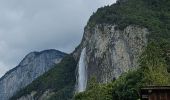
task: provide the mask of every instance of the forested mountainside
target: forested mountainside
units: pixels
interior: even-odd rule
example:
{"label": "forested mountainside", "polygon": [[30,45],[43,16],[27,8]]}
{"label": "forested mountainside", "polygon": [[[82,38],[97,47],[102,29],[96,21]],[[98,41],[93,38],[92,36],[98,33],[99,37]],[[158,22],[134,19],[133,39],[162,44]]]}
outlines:
{"label": "forested mountainside", "polygon": [[[120,30],[124,31],[123,36],[128,35],[131,37],[136,37],[137,41],[132,41],[136,44],[141,45],[136,42],[141,39],[140,36],[142,35],[137,32],[139,29],[133,32],[133,36],[129,35],[129,30],[125,30],[130,26],[136,26],[132,28],[134,29],[135,27],[146,28],[149,33],[146,37],[147,39],[147,44],[137,59],[137,69],[133,70],[129,70],[125,72],[118,78],[116,80],[114,79],[110,82],[99,84],[98,81],[98,77],[93,77],[94,75],[90,78],[89,84],[86,91],[78,94],[75,96],[75,100],[135,100],[139,99],[139,91],[140,87],[145,86],[156,85],[160,86],[165,85],[170,85],[170,78],[169,74],[170,62],[170,1],[168,0],[118,0],[117,3],[110,6],[99,8],[97,12],[92,15],[88,23],[87,27],[90,27],[91,30],[95,30],[96,25],[101,25],[104,27],[100,28],[105,36],[111,32],[106,33],[106,25],[114,26],[114,30]],[[91,34],[95,34],[95,32],[91,32]],[[141,32],[144,34],[147,32]],[[130,43],[130,41],[127,42]],[[118,67],[121,68],[121,66]],[[132,39],[134,38],[129,38]],[[125,61],[127,60],[122,60]]]}
{"label": "forested mountainside", "polygon": [[[60,64],[56,65],[56,67],[40,77],[27,87],[16,94],[12,99],[13,100],[19,99],[22,100],[28,100],[29,97],[32,100],[41,100],[42,98],[45,100],[68,100],[72,98],[76,100],[135,100],[139,99],[139,89],[144,86],[155,85],[170,85],[170,76],[168,72],[170,72],[170,0],[118,0],[116,3],[110,6],[106,6],[98,9],[96,13],[91,16],[87,25],[85,28],[83,38],[80,44],[70,56],[68,60],[67,56]],[[84,77],[81,83],[87,82],[87,85],[83,87],[83,91],[79,92],[79,85],[82,85],[79,80],[81,73],[78,72],[82,64],[86,67],[83,73]],[[65,84],[63,83],[68,80]],[[78,73],[78,75],[73,74]],[[64,85],[57,85],[62,84]]]}
{"label": "forested mountainside", "polygon": [[35,80],[29,85],[25,88],[23,89],[10,99],[11,100],[68,100],[72,99],[72,98],[74,94],[75,85],[76,79],[75,73],[76,69],[76,62],[72,56],[70,55],[66,55],[68,56],[64,57],[60,63],[54,66],[54,68],[53,68],[47,72],[46,73]]}
{"label": "forested mountainside", "polygon": [[57,50],[52,50],[52,49],[50,50],[46,50],[39,52],[32,52],[27,55],[26,56],[20,63],[18,66],[9,71],[1,78],[0,79],[0,96],[1,100],[7,100],[15,94],[16,92],[25,87],[38,77],[46,72],[50,69],[54,67],[53,66],[61,61],[63,57],[67,55],[67,54],[64,53]]}

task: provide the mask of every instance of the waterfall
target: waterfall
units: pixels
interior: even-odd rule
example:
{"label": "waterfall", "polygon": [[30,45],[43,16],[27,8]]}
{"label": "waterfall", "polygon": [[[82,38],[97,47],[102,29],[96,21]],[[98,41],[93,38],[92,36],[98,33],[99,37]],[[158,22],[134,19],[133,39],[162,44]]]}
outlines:
{"label": "waterfall", "polygon": [[85,91],[87,83],[87,66],[85,62],[87,61],[85,61],[86,53],[86,48],[84,48],[81,53],[80,58],[78,64],[78,78],[77,83],[78,81],[77,86],[77,92],[81,92]]}

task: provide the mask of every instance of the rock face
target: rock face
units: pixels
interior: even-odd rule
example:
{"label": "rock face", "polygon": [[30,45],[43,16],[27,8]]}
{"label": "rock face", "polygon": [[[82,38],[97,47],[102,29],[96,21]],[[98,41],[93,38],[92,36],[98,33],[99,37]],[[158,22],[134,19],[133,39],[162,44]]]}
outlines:
{"label": "rock face", "polygon": [[51,96],[55,94],[55,93],[49,90],[48,90],[44,92],[39,98],[35,99],[35,96],[37,92],[34,91],[29,94],[25,96],[23,96],[17,99],[18,100],[48,100]]}
{"label": "rock face", "polygon": [[74,56],[77,61],[79,60],[80,54],[83,48],[86,48],[86,62],[88,67],[87,70],[88,76],[88,80],[92,78],[92,77],[96,77],[97,81],[101,83],[106,83],[120,76],[121,74],[130,70],[135,70],[138,66],[138,59],[144,49],[147,45],[147,34],[149,34],[148,30],[146,28],[142,28],[137,26],[128,26],[123,30],[118,30],[115,29],[116,25],[101,24],[99,25],[95,25],[94,27],[86,26],[83,38],[81,43],[76,49],[73,53]]}
{"label": "rock face", "polygon": [[33,52],[29,54],[23,59],[19,65],[5,74],[0,80],[0,96],[1,100],[7,100],[12,96],[18,91],[23,88],[29,84],[39,76],[41,75],[50,69],[54,67],[53,66],[61,61],[61,60],[66,54],[62,52],[55,50],[44,50],[46,51],[38,52]]}

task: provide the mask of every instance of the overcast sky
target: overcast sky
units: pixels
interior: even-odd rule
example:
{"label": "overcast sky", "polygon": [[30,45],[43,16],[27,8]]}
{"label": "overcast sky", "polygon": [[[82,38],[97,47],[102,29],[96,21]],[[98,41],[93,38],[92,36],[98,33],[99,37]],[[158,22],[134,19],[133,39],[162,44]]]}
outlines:
{"label": "overcast sky", "polygon": [[0,77],[7,71],[12,68],[16,66],[23,58],[27,54],[32,51],[41,51],[47,49],[55,49],[63,51],[69,53],[73,51],[75,47],[79,44],[83,34],[83,30],[91,14],[97,10],[97,8],[101,7],[105,5],[111,4],[115,2],[115,0],[0,0]]}

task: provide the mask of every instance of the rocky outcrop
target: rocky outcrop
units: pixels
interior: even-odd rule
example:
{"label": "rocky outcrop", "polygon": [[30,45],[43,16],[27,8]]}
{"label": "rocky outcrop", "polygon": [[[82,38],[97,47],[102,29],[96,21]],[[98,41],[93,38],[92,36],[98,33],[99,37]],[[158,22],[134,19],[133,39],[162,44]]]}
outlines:
{"label": "rocky outcrop", "polygon": [[147,34],[149,34],[148,29],[137,26],[127,26],[125,29],[121,30],[115,29],[116,25],[101,24],[99,25],[95,25],[94,27],[86,26],[83,38],[81,43],[76,49],[73,53],[74,56],[77,61],[79,60],[80,54],[83,48],[86,48],[86,61],[88,68],[87,70],[88,74],[88,80],[93,77],[96,77],[97,81],[101,83],[106,83],[118,77],[123,73],[128,71],[136,69],[138,66],[138,59],[142,52],[145,48],[147,44]]}
{"label": "rocky outcrop", "polygon": [[5,74],[0,80],[0,96],[1,100],[7,100],[12,96],[18,91],[23,88],[29,84],[39,76],[46,72],[50,69],[54,67],[53,66],[61,61],[61,60],[66,54],[62,52],[55,50],[44,50],[46,51],[38,52],[33,52],[29,54],[23,59],[19,65]]}
{"label": "rocky outcrop", "polygon": [[[38,93],[34,91],[29,94],[25,96],[23,96],[16,100],[36,100],[38,99],[35,99],[35,95]],[[46,90],[38,100],[47,100],[53,95],[55,94],[55,93],[49,90],[47,90],[47,92]]]}
{"label": "rocky outcrop", "polygon": [[32,92],[32,93],[26,96],[24,96],[18,99],[19,100],[34,100],[34,96],[36,93],[37,92]]}

